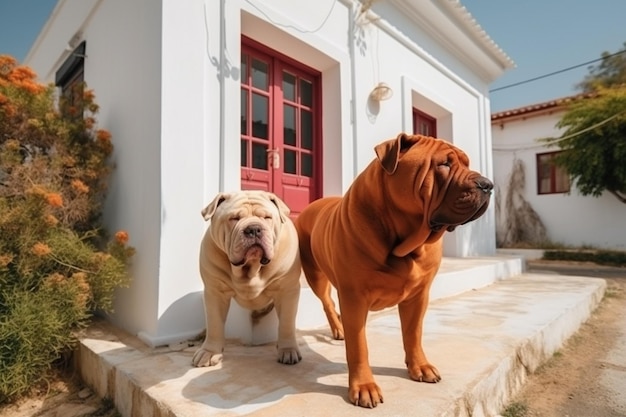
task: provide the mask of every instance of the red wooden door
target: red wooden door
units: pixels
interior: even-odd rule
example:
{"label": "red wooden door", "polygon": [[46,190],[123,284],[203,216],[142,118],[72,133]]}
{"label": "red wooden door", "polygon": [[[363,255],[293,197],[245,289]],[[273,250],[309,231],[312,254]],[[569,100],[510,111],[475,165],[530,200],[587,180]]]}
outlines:
{"label": "red wooden door", "polygon": [[265,47],[244,38],[241,63],[241,189],[260,189],[273,192],[285,201],[295,218],[308,203],[319,197],[321,180],[321,154],[320,125],[319,75]]}

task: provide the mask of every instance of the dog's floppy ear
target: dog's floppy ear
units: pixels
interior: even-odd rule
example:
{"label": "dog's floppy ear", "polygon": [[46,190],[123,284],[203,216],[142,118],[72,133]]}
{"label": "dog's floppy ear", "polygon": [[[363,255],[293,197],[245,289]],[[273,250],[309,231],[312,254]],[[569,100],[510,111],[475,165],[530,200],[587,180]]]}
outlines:
{"label": "dog's floppy ear", "polygon": [[230,195],[225,193],[220,193],[213,199],[214,200],[202,210],[201,213],[205,221],[210,220],[219,205],[230,197]]}
{"label": "dog's floppy ear", "polygon": [[409,136],[404,133],[401,133],[394,139],[386,141],[376,146],[375,150],[377,157],[383,168],[388,174],[393,174],[396,170],[400,157],[401,151],[411,147],[419,141],[419,136]]}
{"label": "dog's floppy ear", "polygon": [[280,215],[281,223],[285,223],[287,220],[290,213],[290,210],[288,206],[278,197],[274,194],[273,193],[269,193],[268,192],[270,201],[278,208]]}

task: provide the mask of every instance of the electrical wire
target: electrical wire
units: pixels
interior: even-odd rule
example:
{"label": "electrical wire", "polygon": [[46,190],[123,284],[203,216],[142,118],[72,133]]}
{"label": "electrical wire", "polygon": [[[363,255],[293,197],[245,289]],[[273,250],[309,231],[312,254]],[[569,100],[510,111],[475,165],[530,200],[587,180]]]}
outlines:
{"label": "electrical wire", "polygon": [[302,33],[314,33],[320,30],[326,23],[330,17],[335,6],[338,0],[333,0],[330,8],[326,16],[322,21],[316,28],[312,29],[303,29],[293,25],[289,24],[284,24],[276,21],[269,16],[266,12],[256,5],[250,0],[246,0],[247,3],[261,13],[268,21],[277,26],[285,28],[289,28]]}
{"label": "electrical wire", "polygon": [[550,143],[542,144],[536,144],[524,146],[516,147],[498,147],[496,146],[492,147],[492,150],[497,151],[510,151],[527,150],[537,148],[541,148],[562,142],[563,141],[573,138],[589,131],[601,126],[618,117],[622,115],[626,114],[626,109],[613,115],[595,124],[584,129],[561,138],[545,138]]}
{"label": "electrical wire", "polygon": [[489,90],[490,94],[491,93],[502,90],[521,85],[535,81],[555,75],[568,71],[600,61],[626,52],[626,50],[622,50],[612,54],[576,65],[556,71],[550,73],[535,77],[522,81],[510,84]]}

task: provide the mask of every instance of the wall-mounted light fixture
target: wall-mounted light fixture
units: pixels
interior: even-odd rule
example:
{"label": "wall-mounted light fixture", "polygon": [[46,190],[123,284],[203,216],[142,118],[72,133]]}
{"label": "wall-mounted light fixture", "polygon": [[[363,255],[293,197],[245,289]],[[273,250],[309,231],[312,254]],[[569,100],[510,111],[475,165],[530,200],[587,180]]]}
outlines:
{"label": "wall-mounted light fixture", "polygon": [[379,82],[370,93],[369,97],[373,100],[377,102],[382,101],[389,99],[393,96],[393,90],[387,84],[383,82]]}

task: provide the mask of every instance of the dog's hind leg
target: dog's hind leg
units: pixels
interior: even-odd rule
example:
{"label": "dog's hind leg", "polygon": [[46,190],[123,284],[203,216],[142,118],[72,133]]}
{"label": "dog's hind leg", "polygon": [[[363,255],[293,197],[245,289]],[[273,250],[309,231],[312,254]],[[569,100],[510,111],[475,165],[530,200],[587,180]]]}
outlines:
{"label": "dog's hind leg", "polygon": [[339,340],[344,340],[344,329],[339,315],[336,310],[334,301],[331,295],[332,285],[327,276],[321,270],[314,257],[311,244],[311,233],[306,226],[310,226],[312,220],[304,221],[306,214],[299,217],[296,221],[296,228],[298,233],[300,252],[300,257],[303,271],[310,287],[316,296],[320,299],[330,327],[334,339]]}
{"label": "dog's hind leg", "polygon": [[308,282],[315,295],[320,299],[325,313],[334,339],[339,340],[344,340],[344,331],[340,316],[336,310],[335,303],[331,295],[332,286],[328,278],[319,270],[313,268],[308,265],[306,267],[303,259],[303,269]]}

